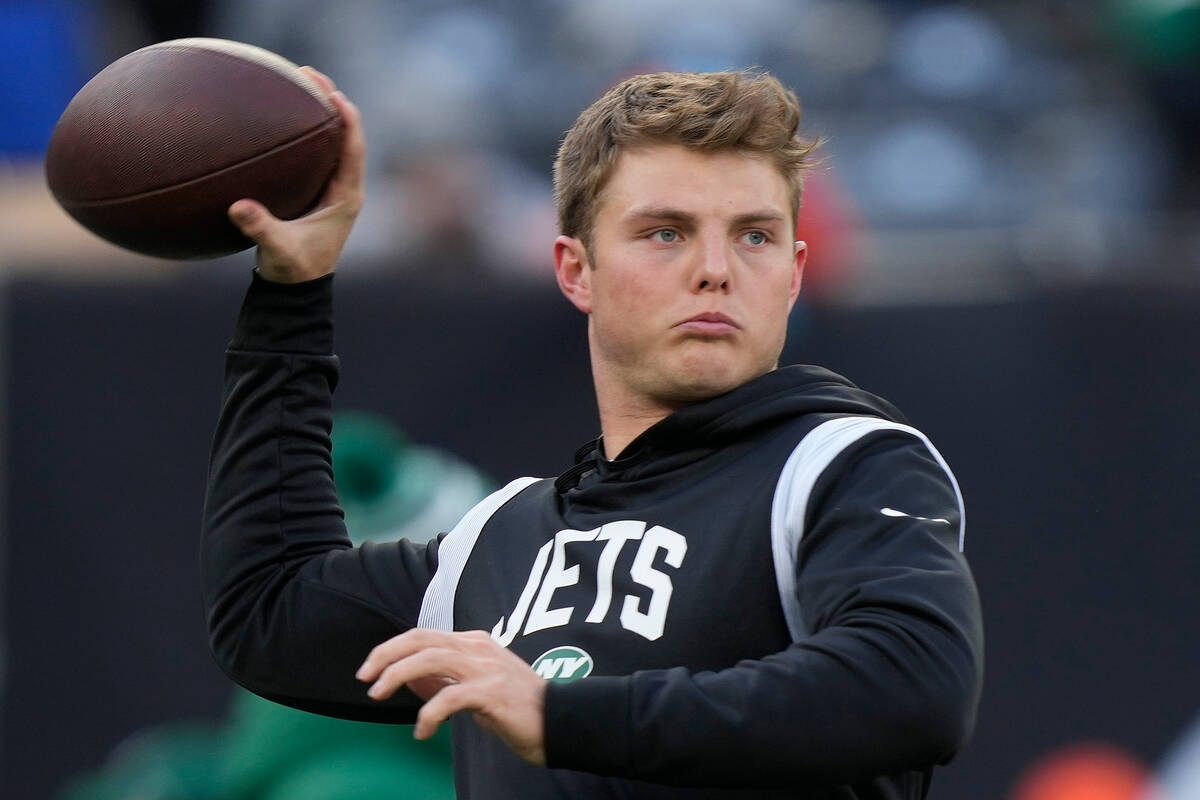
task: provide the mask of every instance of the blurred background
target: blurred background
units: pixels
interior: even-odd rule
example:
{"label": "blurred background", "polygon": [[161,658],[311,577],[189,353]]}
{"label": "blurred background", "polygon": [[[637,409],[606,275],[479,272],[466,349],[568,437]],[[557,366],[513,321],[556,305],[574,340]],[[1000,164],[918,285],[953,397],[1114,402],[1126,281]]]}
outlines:
{"label": "blurred background", "polygon": [[[937,2],[914,0],[214,0],[207,2],[0,0],[0,575],[0,782],[3,798],[434,797],[445,788],[414,776],[444,754],[406,755],[410,779],[380,778],[385,794],[345,778],[373,770],[354,760],[406,738],[323,730],[281,745],[280,732],[311,724],[273,717],[236,692],[208,657],[198,599],[196,544],[208,441],[219,401],[221,354],[253,261],[249,253],[204,263],[164,262],[120,251],[85,232],[57,207],[45,187],[41,158],[58,115],[88,78],[124,53],[161,40],[205,34],[251,42],[328,73],[363,110],[370,150],[369,198],[339,273],[340,407],[369,415],[374,468],[352,534],[394,533],[405,520],[433,534],[473,492],[520,474],[555,475],[596,428],[582,322],[553,288],[550,244],[556,232],[549,177],[557,142],[576,114],[613,83],[635,72],[766,67],[799,93],[805,131],[828,138],[825,163],[808,180],[799,228],[812,256],[784,361],[823,363],[894,401],[939,444],[963,483],[970,520],[967,551],[983,592],[989,672],[975,740],[934,782],[934,800],[1192,800],[1200,797],[1200,632],[1197,620],[1200,332],[1200,0]],[[341,759],[312,760],[358,735],[373,741]],[[351,442],[361,418],[334,433]]]}

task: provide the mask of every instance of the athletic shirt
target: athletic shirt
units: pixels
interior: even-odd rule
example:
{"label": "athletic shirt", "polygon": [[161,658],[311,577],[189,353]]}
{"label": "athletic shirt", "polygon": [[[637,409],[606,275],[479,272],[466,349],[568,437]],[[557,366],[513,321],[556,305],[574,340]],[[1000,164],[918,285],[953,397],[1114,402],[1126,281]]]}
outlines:
{"label": "athletic shirt", "polygon": [[451,531],[428,543],[395,542],[351,547],[343,527],[329,464],[330,402],[339,367],[332,353],[331,278],[282,286],[254,279],[227,355],[225,399],[214,444],[205,517],[203,583],[213,653],[230,677],[264,697],[311,711],[357,719],[410,723],[420,702],[406,691],[383,703],[370,700],[353,673],[371,647],[411,627],[487,631],[548,681],[545,712],[546,768],[527,765],[463,713],[453,719],[456,786],[463,798],[922,798],[934,766],[951,758],[972,730],[982,677],[982,634],[977,594],[962,552],[965,524],[960,490],[942,456],[894,407],[820,366],[783,367],[713,399],[684,408],[649,428],[612,461],[592,441],[557,478],[518,478],[470,509]]}

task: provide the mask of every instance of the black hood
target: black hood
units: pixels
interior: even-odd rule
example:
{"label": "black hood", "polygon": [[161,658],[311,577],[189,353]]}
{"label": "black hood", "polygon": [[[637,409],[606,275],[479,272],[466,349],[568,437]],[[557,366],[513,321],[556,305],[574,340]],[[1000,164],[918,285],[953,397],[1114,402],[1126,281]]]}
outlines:
{"label": "black hood", "polygon": [[633,478],[677,466],[765,427],[772,427],[787,419],[810,414],[858,415],[871,416],[907,424],[907,420],[896,407],[881,398],[861,389],[845,378],[823,367],[807,365],[792,365],[769,372],[727,393],[678,410],[649,428],[630,443],[617,458],[610,461],[600,457],[600,438],[588,443],[577,451],[575,464],[556,479],[556,488],[561,492],[574,487],[582,475],[594,469],[606,477],[620,476]]}

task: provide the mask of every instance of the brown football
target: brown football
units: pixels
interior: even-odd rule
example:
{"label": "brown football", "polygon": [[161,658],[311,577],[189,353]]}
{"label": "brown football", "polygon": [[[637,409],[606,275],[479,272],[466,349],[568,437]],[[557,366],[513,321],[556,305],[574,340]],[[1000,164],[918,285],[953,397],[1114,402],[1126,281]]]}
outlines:
{"label": "brown football", "polygon": [[58,203],[83,226],[110,242],[136,252],[171,259],[211,258],[228,254],[253,246],[228,220],[227,208],[245,196],[259,201],[281,219],[297,218],[315,205],[337,164],[342,136],[341,117],[318,85],[293,63],[260,47],[221,39],[191,38],[164,42],[135,51],[112,63],[84,86],[68,105],[52,133],[46,156],[47,183]]}

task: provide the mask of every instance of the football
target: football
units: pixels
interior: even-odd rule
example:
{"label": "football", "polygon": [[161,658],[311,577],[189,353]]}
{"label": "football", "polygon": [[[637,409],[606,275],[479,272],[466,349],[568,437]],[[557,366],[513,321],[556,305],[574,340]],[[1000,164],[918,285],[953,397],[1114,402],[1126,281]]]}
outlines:
{"label": "football", "polygon": [[59,204],[84,227],[112,243],[135,252],[168,259],[216,258],[253,246],[228,220],[227,208],[240,198],[255,198],[281,219],[294,219],[314,207],[337,166],[342,136],[342,119],[319,85],[289,60],[259,47],[221,39],[189,38],[153,44],[118,59],[90,80],[69,103],[50,137],[45,164],[48,187]]}

